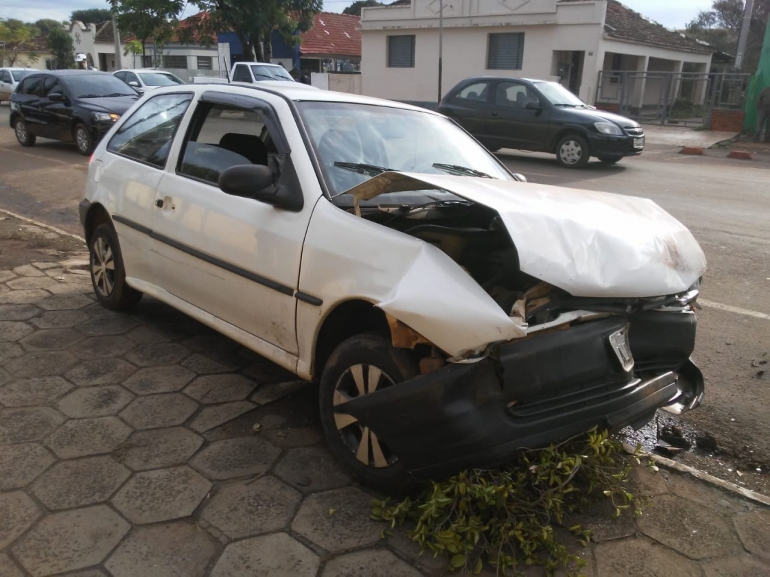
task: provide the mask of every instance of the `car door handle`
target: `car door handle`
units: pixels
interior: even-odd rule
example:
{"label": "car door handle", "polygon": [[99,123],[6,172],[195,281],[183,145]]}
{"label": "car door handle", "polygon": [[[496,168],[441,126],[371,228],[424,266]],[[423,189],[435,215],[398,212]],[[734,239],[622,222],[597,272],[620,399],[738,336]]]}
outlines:
{"label": "car door handle", "polygon": [[493,112],[489,114],[491,115],[489,116],[494,117],[498,117],[498,113],[494,112]]}
{"label": "car door handle", "polygon": [[155,204],[155,206],[159,208],[163,208],[164,204],[164,203],[163,199],[156,199]]}

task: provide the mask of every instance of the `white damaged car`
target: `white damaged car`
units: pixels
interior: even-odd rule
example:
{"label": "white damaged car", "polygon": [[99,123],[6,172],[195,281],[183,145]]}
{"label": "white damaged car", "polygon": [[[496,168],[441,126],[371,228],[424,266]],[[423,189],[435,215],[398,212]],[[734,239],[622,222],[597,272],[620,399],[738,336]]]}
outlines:
{"label": "white damaged car", "polygon": [[520,448],[540,446],[596,426],[614,429],[648,423],[659,407],[675,413],[697,407],[703,396],[703,377],[691,360],[697,326],[693,308],[707,262],[690,231],[649,199],[530,184],[513,174],[456,124],[439,114],[391,102],[312,89],[298,84],[264,82],[253,86],[187,85],[159,89],[145,96],[117,122],[93,154],[80,214],[91,255],[91,273],[96,297],[106,307],[122,311],[136,305],[144,294],[159,299],[319,386],[320,412],[328,444],[337,458],[362,482],[384,490],[402,490],[418,480],[448,474],[466,467],[489,467],[510,460]]}

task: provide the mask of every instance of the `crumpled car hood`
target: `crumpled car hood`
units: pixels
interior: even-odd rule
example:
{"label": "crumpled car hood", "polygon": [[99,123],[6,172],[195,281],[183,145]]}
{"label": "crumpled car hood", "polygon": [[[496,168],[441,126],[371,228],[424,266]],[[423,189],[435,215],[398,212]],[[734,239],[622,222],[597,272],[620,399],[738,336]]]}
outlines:
{"label": "crumpled car hood", "polygon": [[687,228],[650,199],[520,182],[481,178],[394,172],[385,172],[345,192],[360,200],[371,199],[388,192],[428,190],[443,190],[498,211],[518,252],[522,271],[577,296],[586,297],[648,297],[675,294],[687,290],[702,276],[706,268],[705,256],[696,240]]}

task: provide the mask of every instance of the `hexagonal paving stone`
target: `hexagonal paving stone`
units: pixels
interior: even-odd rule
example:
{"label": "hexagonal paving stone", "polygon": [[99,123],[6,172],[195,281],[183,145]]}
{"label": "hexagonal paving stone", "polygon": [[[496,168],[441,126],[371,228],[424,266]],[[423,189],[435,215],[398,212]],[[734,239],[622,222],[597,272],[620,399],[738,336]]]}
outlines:
{"label": "hexagonal paving stone", "polygon": [[301,500],[301,495],[289,487],[272,477],[265,476],[252,483],[244,482],[224,486],[204,507],[201,513],[201,517],[219,529],[230,538],[234,539],[277,531],[287,526],[290,522]]}
{"label": "hexagonal paving stone", "polygon": [[0,294],[0,304],[18,304],[37,303],[46,298],[51,296],[51,293],[42,289],[30,289],[28,290],[15,290],[4,294]]}
{"label": "hexagonal paving stone", "polygon": [[[88,296],[93,295],[91,285],[76,284],[72,282],[71,275],[65,275],[63,276],[56,276],[55,279],[60,282],[55,285],[48,286],[45,290],[55,295],[81,295]],[[72,309],[76,311],[80,309]]]}
{"label": "hexagonal paving stone", "polygon": [[36,576],[42,576],[80,569],[101,563],[107,555],[129,531],[130,525],[106,505],[99,505],[91,507],[56,513],[46,517],[21,538],[11,550],[27,571]]}
{"label": "hexagonal paving stone", "polygon": [[114,577],[202,577],[205,573],[206,567],[216,552],[218,543],[205,531],[200,530],[193,522],[177,522],[147,527],[136,527],[118,547],[104,565]]}
{"label": "hexagonal paving stone", "polygon": [[0,283],[6,282],[7,281],[15,277],[17,275],[10,270],[4,269],[3,269],[1,270],[0,271]]}
{"label": "hexagonal paving stone", "polygon": [[118,450],[116,455],[119,460],[132,469],[139,471],[184,464],[197,451],[204,441],[202,437],[183,427],[173,427],[173,428],[138,431],[132,434]]}
{"label": "hexagonal paving stone", "polygon": [[618,576],[629,576],[633,575],[649,577],[700,577],[700,572],[696,563],[660,545],[643,538],[616,540],[598,544],[595,548],[595,556],[597,563],[598,575],[611,577]]}
{"label": "hexagonal paving stone", "polygon": [[322,577],[356,577],[365,575],[369,577],[420,577],[421,573],[401,560],[389,551],[382,549],[358,551],[337,557],[327,563],[322,573]]}
{"label": "hexagonal paving stone", "polygon": [[197,374],[202,375],[221,373],[226,373],[232,371],[232,367],[219,363],[199,353],[194,353],[186,359],[184,361],[181,365]]}
{"label": "hexagonal paving stone", "polygon": [[770,565],[756,558],[746,554],[721,559],[708,561],[701,565],[704,573],[705,577],[770,577]]}
{"label": "hexagonal paving stone", "polygon": [[[336,552],[378,543],[383,526],[370,518],[372,497],[354,486],[311,495],[306,498],[292,524],[293,530],[330,552]],[[330,508],[335,510],[334,515],[329,515]]]}
{"label": "hexagonal paving stone", "polygon": [[189,426],[197,432],[202,433],[224,424],[253,409],[255,405],[247,401],[239,401],[213,406],[206,406],[193,420]]}
{"label": "hexagonal paving stone", "polygon": [[39,330],[19,341],[22,346],[30,352],[42,350],[62,350],[68,348],[73,344],[83,339],[82,335],[70,328],[61,329]]}
{"label": "hexagonal paving stone", "polygon": [[4,553],[0,552],[0,577],[24,577],[24,574],[20,568]]}
{"label": "hexagonal paving stone", "polygon": [[40,314],[42,309],[32,304],[7,304],[3,305],[0,305],[0,321],[22,321],[30,319]]}
{"label": "hexagonal paving stone", "polygon": [[13,269],[13,274],[20,276],[28,277],[43,276],[44,273],[34,267],[30,265],[23,265],[17,267]]}
{"label": "hexagonal paving stone", "polygon": [[266,405],[307,387],[310,383],[303,381],[289,381],[280,383],[271,383],[260,385],[249,400],[261,405]]}
{"label": "hexagonal paving stone", "polygon": [[31,334],[35,329],[28,324],[20,321],[0,321],[0,342],[9,342],[18,341]]}
{"label": "hexagonal paving stone", "polygon": [[40,509],[30,497],[21,491],[16,491],[8,493],[0,493],[0,528],[0,550],[4,549],[8,546],[25,531],[40,517],[41,513]]}
{"label": "hexagonal paving stone", "polygon": [[108,357],[115,357],[123,355],[135,347],[136,343],[123,334],[119,336],[91,337],[79,342],[75,346],[70,349],[76,356],[84,360],[102,359]]}
{"label": "hexagonal paving stone", "polygon": [[130,378],[125,381],[124,386],[137,394],[142,395],[161,393],[177,392],[185,387],[196,375],[190,371],[176,365],[174,366],[145,368],[141,369]]}
{"label": "hexagonal paving stone", "polygon": [[127,518],[135,524],[141,524],[172,520],[191,515],[206,495],[213,485],[187,466],[173,468],[161,469],[139,473],[126,483],[112,500],[113,505]]}
{"label": "hexagonal paving stone", "polygon": [[666,495],[656,498],[654,506],[644,511],[637,521],[642,532],[656,540],[693,559],[724,556],[741,548],[731,525],[723,515],[677,497]]}
{"label": "hexagonal paving stone", "polygon": [[252,381],[236,374],[211,375],[198,377],[184,389],[184,393],[202,403],[207,404],[214,404],[242,400],[246,399],[257,384]]}
{"label": "hexagonal paving stone", "polygon": [[179,363],[183,359],[190,354],[190,351],[184,347],[176,343],[159,343],[150,345],[142,345],[138,347],[126,356],[127,360],[138,366],[144,367],[151,366],[171,365]]}
{"label": "hexagonal paving stone", "polygon": [[331,454],[324,447],[317,446],[290,449],[275,468],[275,475],[302,492],[317,492],[342,487],[350,483],[350,477],[345,473]]}
{"label": "hexagonal paving stone", "polygon": [[199,405],[181,393],[167,393],[140,397],[134,400],[120,415],[123,419],[137,429],[145,429],[167,427],[183,424],[196,410]]}
{"label": "hexagonal paving stone", "polygon": [[740,539],[747,550],[754,555],[762,559],[770,565],[770,512],[766,509],[747,514],[734,517],[734,523]]}
{"label": "hexagonal paving stone", "polygon": [[231,577],[253,575],[276,577],[315,577],[320,563],[320,558],[309,549],[285,533],[277,533],[269,535],[247,539],[228,545],[211,572],[209,577]]}
{"label": "hexagonal paving stone", "polygon": [[56,262],[44,261],[35,261],[30,264],[36,268],[40,270],[45,270],[61,266]]}
{"label": "hexagonal paving stone", "polygon": [[200,353],[205,353],[213,351],[219,351],[223,352],[236,350],[242,346],[230,339],[218,333],[209,333],[207,334],[201,334],[190,337],[182,341],[181,344],[191,350]]}
{"label": "hexagonal paving stone", "polygon": [[4,446],[0,446],[0,472],[0,490],[7,490],[24,487],[33,481],[49,467],[56,459],[50,452],[41,445],[36,443],[26,443]]}
{"label": "hexagonal paving stone", "polygon": [[31,487],[33,494],[48,508],[54,510],[85,506],[103,502],[110,498],[130,475],[130,471],[109,456],[99,456],[81,459],[61,461],[40,476]]}
{"label": "hexagonal paving stone", "polygon": [[76,294],[65,294],[63,295],[53,295],[36,302],[37,305],[45,310],[65,310],[80,309],[94,302],[85,296]]}
{"label": "hexagonal paving stone", "polygon": [[567,526],[578,524],[591,529],[591,539],[596,542],[618,539],[636,534],[638,530],[631,508],[621,512],[619,517],[615,518],[615,508],[610,499],[598,498],[587,507],[583,513],[576,515],[567,515]]}
{"label": "hexagonal paving stone", "polygon": [[72,458],[111,452],[115,450],[131,433],[131,429],[116,417],[101,417],[103,418],[69,420],[54,433],[45,443],[61,458]]}
{"label": "hexagonal paving stone", "polygon": [[77,325],[87,320],[88,316],[83,312],[79,310],[65,310],[63,311],[48,311],[30,321],[36,326],[41,329],[69,328]]}
{"label": "hexagonal paving stone", "polygon": [[88,336],[102,336],[123,334],[138,326],[137,322],[127,316],[117,316],[100,319],[94,319],[82,324],[77,327],[79,331]]}
{"label": "hexagonal paving stone", "polygon": [[63,413],[72,418],[88,418],[115,415],[134,399],[134,395],[122,387],[118,386],[102,386],[98,387],[81,388],[69,394],[58,403],[57,408]]}
{"label": "hexagonal paving stone", "polygon": [[90,387],[104,385],[113,385],[118,384],[136,372],[136,368],[129,363],[121,359],[109,358],[104,359],[84,362],[74,367],[64,374],[65,377],[80,387]]}
{"label": "hexagonal paving stone", "polygon": [[746,502],[727,492],[709,483],[704,482],[687,475],[670,472],[668,482],[671,493],[687,500],[724,514],[728,515],[749,511]]}
{"label": "hexagonal paving stone", "polygon": [[24,351],[22,347],[16,343],[0,342],[0,364],[3,364],[13,359],[23,355]]}
{"label": "hexagonal paving stone", "polygon": [[52,351],[50,352],[38,352],[30,353],[15,359],[6,364],[5,368],[9,372],[19,377],[33,377],[55,375],[65,371],[76,363],[77,359],[67,352],[61,351]]}
{"label": "hexagonal paving stone", "polygon": [[0,404],[10,407],[17,407],[49,404],[66,393],[74,387],[61,377],[57,376],[15,380],[0,388]]}
{"label": "hexagonal paving stone", "polygon": [[23,442],[41,440],[59,427],[66,419],[62,414],[51,408],[41,407],[33,408],[19,408],[0,410],[0,443],[19,443]]}
{"label": "hexagonal paving stone", "polygon": [[144,325],[140,325],[126,334],[140,344],[150,344],[165,343],[171,340],[169,336],[160,331],[155,328]]}
{"label": "hexagonal paving stone", "polygon": [[60,284],[57,280],[47,276],[41,276],[39,277],[20,277],[7,283],[8,287],[15,290],[34,289],[45,289],[53,285]]}
{"label": "hexagonal paving stone", "polygon": [[210,479],[221,480],[252,475],[258,475],[267,471],[280,454],[281,450],[270,443],[256,436],[217,441],[211,444],[192,459],[190,465]]}

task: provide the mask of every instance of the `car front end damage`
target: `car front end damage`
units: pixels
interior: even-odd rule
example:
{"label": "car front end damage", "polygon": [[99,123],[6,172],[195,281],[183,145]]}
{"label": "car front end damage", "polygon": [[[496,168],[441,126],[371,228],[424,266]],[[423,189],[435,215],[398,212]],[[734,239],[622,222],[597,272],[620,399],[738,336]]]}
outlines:
{"label": "car front end damage", "polygon": [[[354,202],[349,211],[425,241],[425,247],[391,293],[377,304],[388,315],[394,347],[422,350],[421,375],[338,405],[337,413],[349,415],[378,436],[416,478],[433,478],[469,467],[484,468],[506,463],[520,449],[539,447],[598,426],[615,431],[627,426],[642,427],[661,409],[677,414],[700,405],[704,392],[703,376],[690,358],[695,346],[696,319],[694,309],[706,259],[689,230],[650,200],[478,178],[384,173],[347,192]],[[410,190],[426,194],[451,193],[467,204],[442,199],[415,223],[413,209],[393,209],[383,200],[375,206],[370,201],[383,194]],[[447,297],[464,286],[463,298]],[[486,294],[473,293],[473,286],[482,288]]]}

